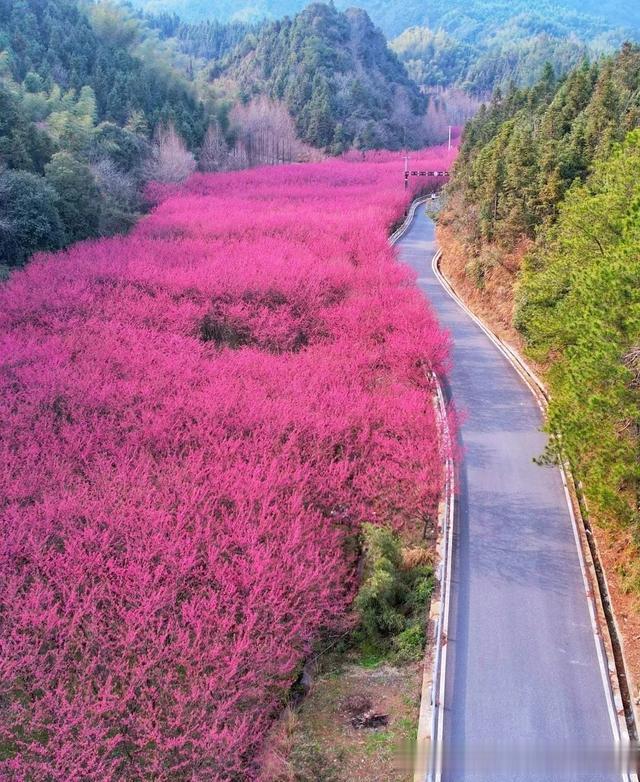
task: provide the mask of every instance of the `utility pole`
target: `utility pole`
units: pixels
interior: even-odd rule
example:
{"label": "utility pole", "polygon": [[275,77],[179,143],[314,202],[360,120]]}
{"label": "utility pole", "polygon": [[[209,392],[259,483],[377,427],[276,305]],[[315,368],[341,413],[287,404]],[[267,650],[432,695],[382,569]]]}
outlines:
{"label": "utility pole", "polygon": [[452,127],[453,126],[449,125],[448,130],[448,150],[451,150],[452,142]]}
{"label": "utility pole", "polygon": [[406,140],[406,133],[407,129],[405,124],[403,129],[404,131],[404,136],[403,140],[404,144],[404,170],[405,190],[408,189],[409,180],[408,169],[409,171],[408,162],[408,152]]}
{"label": "utility pole", "polygon": [[402,138],[404,149],[404,189],[407,190],[409,189],[409,152],[407,148],[407,128],[406,124],[403,129],[404,133],[403,140]]}

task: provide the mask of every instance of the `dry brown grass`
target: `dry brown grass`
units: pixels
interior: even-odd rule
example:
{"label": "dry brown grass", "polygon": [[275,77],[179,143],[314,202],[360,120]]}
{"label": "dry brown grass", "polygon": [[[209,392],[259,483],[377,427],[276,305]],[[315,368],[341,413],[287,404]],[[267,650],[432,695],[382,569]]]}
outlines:
{"label": "dry brown grass", "polygon": [[[528,248],[527,243],[522,243],[513,254],[506,256],[490,249],[484,251],[484,256],[477,259],[472,257],[468,249],[451,226],[439,224],[437,229],[438,241],[443,251],[441,266],[443,273],[470,309],[489,324],[496,334],[521,350],[522,340],[513,325],[514,299],[517,276],[523,258]],[[474,271],[474,264],[482,265],[484,271],[480,286]]]}
{"label": "dry brown grass", "polygon": [[295,773],[290,760],[292,750],[295,742],[300,720],[299,716],[293,708],[287,707],[272,729],[267,741],[261,771],[261,782],[295,782]]}
{"label": "dry brown grass", "polygon": [[433,550],[422,547],[407,547],[402,549],[402,567],[406,570],[410,570],[423,565],[433,566],[435,561],[435,554]]}

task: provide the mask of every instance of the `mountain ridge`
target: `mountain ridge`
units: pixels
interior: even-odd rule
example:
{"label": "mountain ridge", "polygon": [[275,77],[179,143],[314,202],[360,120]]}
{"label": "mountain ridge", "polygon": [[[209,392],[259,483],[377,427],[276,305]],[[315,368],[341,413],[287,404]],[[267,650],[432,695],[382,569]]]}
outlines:
{"label": "mountain ridge", "polygon": [[[525,0],[473,0],[457,3],[434,0],[427,4],[420,0],[405,2],[389,2],[385,0],[360,0],[354,3],[347,0],[336,0],[335,7],[342,10],[357,6],[367,11],[376,25],[381,27],[388,37],[395,37],[410,26],[427,26],[448,31],[456,30],[462,34],[465,25],[472,30],[474,21],[489,16],[496,25],[504,24],[505,19],[522,14],[541,14],[547,17],[560,17],[587,20],[592,25],[608,29],[622,26],[640,32],[640,7],[628,0],[604,0],[600,3],[593,0],[565,0],[529,2]],[[300,12],[309,4],[303,0],[255,0],[245,4],[223,0],[215,4],[215,12],[212,4],[206,0],[133,0],[132,5],[149,12],[173,12],[190,21],[206,18],[228,21],[246,21],[260,19],[274,20]]]}
{"label": "mountain ridge", "polygon": [[313,3],[294,17],[267,24],[245,45],[241,45],[215,66],[214,89],[244,103],[261,94],[285,104],[296,122],[300,138],[311,145],[338,153],[351,146],[399,148],[406,143],[414,147],[424,141],[424,119],[427,103],[395,54],[390,50],[384,37],[364,10],[353,8],[341,13],[332,5]]}

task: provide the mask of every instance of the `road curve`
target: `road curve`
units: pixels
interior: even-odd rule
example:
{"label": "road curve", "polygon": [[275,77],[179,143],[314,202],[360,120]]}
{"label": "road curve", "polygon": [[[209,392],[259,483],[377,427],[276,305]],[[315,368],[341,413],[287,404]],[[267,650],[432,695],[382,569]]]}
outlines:
{"label": "road curve", "polygon": [[444,710],[443,781],[454,782],[619,782],[622,777],[615,751],[619,729],[590,614],[577,544],[560,472],[556,467],[538,467],[532,460],[543,452],[546,438],[540,430],[543,416],[530,390],[495,344],[442,287],[431,267],[436,248],[434,225],[420,206],[411,225],[398,244],[400,258],[416,270],[419,285],[453,340],[453,366],[446,390],[463,416],[459,436],[463,454],[457,477],[457,487]]}

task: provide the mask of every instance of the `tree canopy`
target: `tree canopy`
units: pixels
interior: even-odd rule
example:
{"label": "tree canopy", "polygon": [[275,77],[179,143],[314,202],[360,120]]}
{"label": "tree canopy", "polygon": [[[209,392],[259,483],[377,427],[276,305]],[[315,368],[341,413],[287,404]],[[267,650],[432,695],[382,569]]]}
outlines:
{"label": "tree canopy", "polygon": [[[563,446],[588,496],[590,507],[599,517],[632,525],[635,536],[640,528],[640,258],[640,130],[640,48],[626,44],[618,55],[595,64],[584,63],[559,81],[548,67],[542,80],[532,88],[498,96],[468,125],[449,191],[449,204],[445,218],[463,240],[470,273],[480,290],[495,264],[515,269],[524,251],[522,266],[511,277],[515,327],[520,331],[529,355],[545,367],[550,396],[550,429],[561,433]],[[626,574],[628,586],[640,590],[640,566],[635,566]]]}
{"label": "tree canopy", "polygon": [[272,99],[284,101],[295,120],[301,138],[312,145],[338,152],[347,146],[400,148],[403,144],[420,145],[423,141],[423,118],[426,102],[398,59],[389,49],[383,35],[373,24],[365,12],[354,8],[342,14],[331,5],[315,3],[293,18],[266,25],[217,64],[215,71],[221,90],[232,84],[232,92],[244,100],[258,94],[266,94]]}

